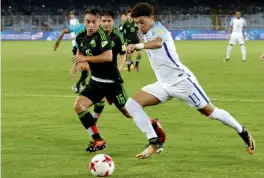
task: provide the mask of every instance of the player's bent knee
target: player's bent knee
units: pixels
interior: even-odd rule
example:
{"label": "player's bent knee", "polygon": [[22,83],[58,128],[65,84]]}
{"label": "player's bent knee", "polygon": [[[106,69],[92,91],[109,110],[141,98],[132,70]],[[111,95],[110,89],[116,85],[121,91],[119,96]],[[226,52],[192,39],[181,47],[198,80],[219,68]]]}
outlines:
{"label": "player's bent knee", "polygon": [[214,108],[210,103],[208,104],[204,107],[200,109],[199,110],[200,113],[208,117],[214,112]]}
{"label": "player's bent knee", "polygon": [[74,104],[74,109],[76,113],[78,113],[82,112],[93,105],[93,103],[89,98],[82,96],[78,96]]}
{"label": "player's bent knee", "polygon": [[74,104],[74,109],[76,113],[79,113],[83,111],[83,109],[81,108],[83,108],[80,102],[76,101]]}

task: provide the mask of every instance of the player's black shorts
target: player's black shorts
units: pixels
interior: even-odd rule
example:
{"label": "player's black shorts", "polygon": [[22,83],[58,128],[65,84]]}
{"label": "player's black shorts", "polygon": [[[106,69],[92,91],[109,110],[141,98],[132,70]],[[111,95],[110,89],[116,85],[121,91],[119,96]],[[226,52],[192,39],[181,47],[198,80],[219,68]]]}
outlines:
{"label": "player's black shorts", "polygon": [[85,87],[80,93],[80,95],[84,96],[90,99],[94,104],[101,101],[104,97],[106,97],[108,101],[113,102],[117,108],[121,108],[125,106],[127,100],[127,96],[125,91],[123,87],[123,84],[119,83],[103,83],[95,81],[91,79],[90,80],[89,82]]}

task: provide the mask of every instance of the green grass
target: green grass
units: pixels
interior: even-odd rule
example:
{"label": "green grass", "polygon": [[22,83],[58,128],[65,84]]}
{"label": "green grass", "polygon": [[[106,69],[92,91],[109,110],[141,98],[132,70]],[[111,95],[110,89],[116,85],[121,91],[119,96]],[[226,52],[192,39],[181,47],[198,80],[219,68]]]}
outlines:
{"label": "green grass", "polygon": [[[263,51],[263,41],[248,41],[246,45],[248,59],[248,63],[243,63],[239,46],[233,47],[231,62],[223,63],[226,51],[227,41],[176,41],[177,50],[183,63],[191,69],[210,98],[223,100],[212,100],[214,104],[229,111],[240,122],[248,128],[255,139],[257,146],[257,151],[255,155],[250,155],[245,151],[242,141],[235,131],[217,122],[204,117],[193,109],[177,100],[172,100],[165,104],[145,109],[150,116],[160,118],[167,133],[166,150],[160,155],[147,160],[136,160],[135,155],[144,149],[147,140],[132,121],[123,117],[114,106],[106,106],[98,124],[101,134],[108,144],[108,148],[102,152],[108,154],[114,159],[116,167],[113,177],[128,178],[188,178],[249,177],[253,178],[264,177],[264,122],[263,118],[264,98],[264,62],[258,59]],[[52,42],[2,42],[2,178],[80,178],[91,177],[88,167],[88,163],[95,154],[89,154],[84,151],[89,139],[88,135],[81,125],[73,109],[74,95],[71,90],[72,83],[69,72],[71,65],[71,42],[63,42],[57,52],[52,51]],[[155,77],[148,60],[144,54],[140,73],[132,72],[133,73],[122,72],[128,94],[132,95],[140,88],[155,81]],[[51,95],[71,96],[73,97],[56,97]],[[237,101],[225,101],[225,99],[237,99]],[[250,100],[251,102],[238,101],[240,100]]]}

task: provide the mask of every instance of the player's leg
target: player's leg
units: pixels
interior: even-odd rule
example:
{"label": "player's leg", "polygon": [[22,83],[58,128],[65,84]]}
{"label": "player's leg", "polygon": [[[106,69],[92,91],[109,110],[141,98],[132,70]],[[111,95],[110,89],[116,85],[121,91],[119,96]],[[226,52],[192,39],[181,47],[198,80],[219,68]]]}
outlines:
{"label": "player's leg", "polygon": [[72,44],[73,48],[75,45],[75,34],[73,32],[71,34]]}
{"label": "player's leg", "polygon": [[141,50],[137,51],[137,57],[135,67],[135,68],[139,73],[139,64],[141,60],[142,54]]}
{"label": "player's leg", "polygon": [[161,85],[157,83],[155,83],[145,87],[141,90],[137,91],[135,95],[131,98],[128,99],[125,106],[130,115],[132,116],[134,121],[138,127],[142,132],[146,134],[146,135],[149,140],[149,145],[144,151],[137,155],[138,158],[143,159],[149,157],[157,151],[162,146],[154,129],[153,128],[148,115],[144,112],[143,107],[148,106],[156,105],[169,99],[168,95],[163,89]]}
{"label": "player's leg", "polygon": [[232,34],[230,38],[229,43],[227,48],[226,57],[225,61],[229,61],[230,59],[230,57],[233,45],[237,44],[236,43],[236,39],[234,34]]}
{"label": "player's leg", "polygon": [[91,114],[88,109],[89,108],[94,104],[92,103],[96,103],[99,101],[103,98],[103,96],[98,89],[97,85],[95,81],[90,80],[89,84],[82,90],[80,94],[77,98],[74,105],[75,112],[76,112],[82,124],[94,141],[90,144],[89,144],[87,149],[86,147],[86,151],[90,152],[94,152],[98,150],[104,149],[106,146],[106,144],[100,135],[98,129],[96,125],[96,121],[95,120]]}
{"label": "player's leg", "polygon": [[128,72],[130,72],[133,65],[132,56],[132,54],[127,54],[126,57],[127,64],[127,68]]}
{"label": "player's leg", "polygon": [[237,132],[248,145],[247,144],[248,151],[249,153],[253,153],[255,149],[254,143],[253,139],[245,129],[226,111],[213,106],[198,82],[195,82],[188,78],[177,85],[177,88],[171,88],[170,91],[173,96],[198,109],[199,112],[212,119],[217,120],[230,127],[236,130]]}
{"label": "player's leg", "polygon": [[96,121],[96,123],[104,109],[105,103],[105,98],[103,99],[99,102],[94,105],[93,116]]}
{"label": "player's leg", "polygon": [[243,35],[239,35],[238,40],[238,41],[240,45],[241,52],[242,54],[243,62],[246,62],[246,51],[244,39]]}

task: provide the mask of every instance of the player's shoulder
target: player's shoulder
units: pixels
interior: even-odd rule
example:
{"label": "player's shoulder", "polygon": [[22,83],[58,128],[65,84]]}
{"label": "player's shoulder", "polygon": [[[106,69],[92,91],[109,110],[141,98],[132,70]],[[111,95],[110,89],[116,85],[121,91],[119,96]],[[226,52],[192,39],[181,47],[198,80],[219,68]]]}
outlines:
{"label": "player's shoulder", "polygon": [[86,35],[86,29],[84,29],[80,31],[76,36],[76,41],[81,37]]}
{"label": "player's shoulder", "polygon": [[154,22],[154,23],[151,29],[152,33],[156,33],[160,31],[161,32],[167,32],[166,26],[165,28],[160,22]]}
{"label": "player's shoulder", "polygon": [[119,37],[121,36],[122,38],[122,34],[117,28],[113,28],[113,34]]}
{"label": "player's shoulder", "polygon": [[116,38],[117,39],[121,41],[123,43],[124,43],[124,39],[122,34],[118,29],[114,28],[113,29],[113,34]]}
{"label": "player's shoulder", "polygon": [[109,41],[109,38],[103,29],[100,27],[97,31],[95,37],[96,37],[98,41]]}

